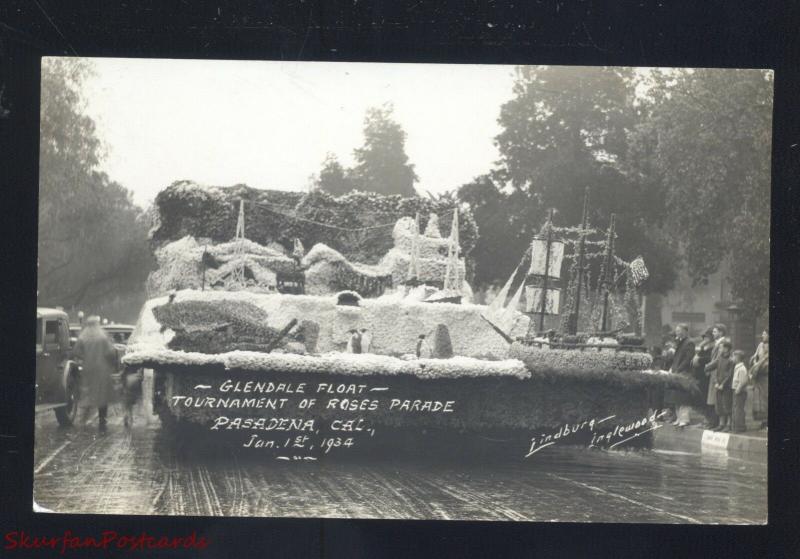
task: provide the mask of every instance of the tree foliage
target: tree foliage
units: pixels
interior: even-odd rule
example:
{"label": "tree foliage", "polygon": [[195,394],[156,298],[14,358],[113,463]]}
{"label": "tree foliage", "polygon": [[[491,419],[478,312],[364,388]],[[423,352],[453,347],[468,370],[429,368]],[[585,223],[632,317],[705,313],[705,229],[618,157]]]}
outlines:
{"label": "tree foliage", "polygon": [[316,188],[334,196],[340,196],[346,194],[354,189],[354,184],[344,168],[334,154],[329,153],[324,161],[321,169],[316,179]]}
{"label": "tree foliage", "polygon": [[[652,270],[648,290],[664,291],[671,287],[676,275],[674,254],[665,236],[659,233],[661,215],[649,192],[625,172],[625,164],[629,155],[628,130],[635,124],[634,75],[629,69],[601,67],[537,67],[518,67],[512,98],[501,107],[499,122],[502,130],[495,140],[502,157],[493,172],[494,192],[484,178],[482,186],[468,185],[461,189],[466,200],[479,189],[486,194],[481,207],[473,207],[482,237],[476,250],[487,247],[487,262],[476,264],[476,278],[498,281],[508,276],[521,255],[520,243],[537,233],[549,208],[556,209],[556,224],[564,227],[580,223],[586,187],[590,192],[590,225],[600,228],[607,227],[612,213],[617,214],[618,256],[629,260],[641,254]],[[508,223],[505,232],[492,214],[499,207]],[[496,267],[491,260],[498,258],[504,265]]]}
{"label": "tree foliage", "polygon": [[477,282],[498,282],[508,276],[522,251],[520,244],[534,235],[544,219],[547,208],[556,208],[557,226],[579,223],[584,189],[590,188],[590,223],[603,229],[614,212],[617,216],[617,253],[626,260],[643,254],[651,275],[645,288],[662,293],[671,288],[683,265],[697,284],[730,262],[729,278],[733,296],[751,318],[767,309],[769,270],[770,156],[771,142],[772,74],[755,70],[682,69],[637,71],[621,68],[572,68],[539,66],[518,68],[512,98],[501,107],[499,120],[502,130],[495,140],[502,157],[491,174],[461,188],[459,197],[471,206],[482,235],[475,248]]}
{"label": "tree foliage", "polygon": [[85,59],[43,59],[42,68],[39,216],[38,227],[38,287],[40,305],[61,305],[67,308],[82,306],[93,312],[98,312],[125,294],[141,295],[150,265],[146,224],[141,211],[132,201],[129,192],[97,169],[103,154],[92,119],[85,115],[80,93],[81,85],[91,72],[91,65]]}
{"label": "tree foliage", "polygon": [[471,255],[474,263],[474,282],[476,286],[484,286],[505,281],[519,262],[522,255],[529,245],[530,237],[525,234],[531,230],[531,224],[536,223],[539,218],[537,206],[528,203],[526,195],[516,192],[509,195],[501,191],[489,175],[483,175],[458,189],[458,199],[470,207],[475,221],[478,225],[479,235]]}
{"label": "tree foliage", "polygon": [[415,197],[416,193],[413,185],[418,179],[405,151],[406,133],[393,117],[393,107],[389,104],[368,109],[364,121],[364,145],[354,150],[356,165],[350,169],[344,169],[335,157],[329,154],[326,158],[315,184],[319,189],[335,196],[344,194],[353,190],[372,192],[385,195],[399,195],[405,197]]}
{"label": "tree foliage", "polygon": [[646,97],[645,116],[632,134],[631,144],[638,155],[630,161],[641,180],[649,184],[649,189],[662,191],[667,224],[681,244],[689,273],[695,283],[704,281],[727,261],[730,265],[731,293],[749,317],[758,317],[768,308],[769,282],[770,166],[772,112],[772,73],[755,70],[686,69],[655,72],[648,79],[652,94]]}
{"label": "tree foliage", "polygon": [[[210,239],[214,242],[226,242],[234,237],[240,200],[245,200],[246,237],[265,246],[275,241],[291,252],[296,238],[308,249],[321,242],[337,250],[355,262],[374,264],[394,245],[393,234],[394,225],[399,218],[419,213],[423,231],[431,214],[438,214],[440,230],[446,235],[450,230],[453,209],[457,202],[454,197],[446,196],[436,199],[420,197],[406,198],[397,195],[387,196],[365,192],[351,192],[338,198],[320,190],[309,193],[257,189],[242,185],[222,188],[204,187],[185,181],[179,181],[160,191],[155,201],[159,224],[152,232],[152,241],[159,244],[177,240],[186,235]],[[478,238],[478,231],[469,208],[462,208],[459,215],[459,236],[463,255],[469,256]]]}

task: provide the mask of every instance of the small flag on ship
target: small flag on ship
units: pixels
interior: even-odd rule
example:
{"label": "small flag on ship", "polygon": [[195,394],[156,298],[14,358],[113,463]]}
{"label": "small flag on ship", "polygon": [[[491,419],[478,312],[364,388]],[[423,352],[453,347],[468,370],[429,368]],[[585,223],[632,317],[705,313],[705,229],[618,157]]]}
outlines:
{"label": "small flag on ship", "polygon": [[630,271],[634,283],[637,287],[643,283],[649,277],[649,273],[644,262],[643,257],[639,256],[630,263]]}

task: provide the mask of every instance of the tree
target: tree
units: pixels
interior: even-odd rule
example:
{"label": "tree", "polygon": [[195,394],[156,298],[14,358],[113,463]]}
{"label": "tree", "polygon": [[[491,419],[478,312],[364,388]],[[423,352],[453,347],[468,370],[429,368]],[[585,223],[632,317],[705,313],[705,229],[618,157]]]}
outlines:
{"label": "tree", "polygon": [[499,120],[502,130],[495,140],[502,157],[492,176],[498,183],[511,186],[516,199],[508,209],[510,215],[518,216],[517,224],[528,239],[537,232],[549,207],[557,210],[557,225],[574,225],[580,222],[585,188],[590,188],[590,223],[602,229],[608,225],[612,212],[617,215],[618,255],[629,260],[641,254],[652,271],[647,288],[660,293],[671,288],[676,275],[674,252],[659,231],[662,210],[637,179],[626,172],[628,156],[628,132],[636,122],[634,73],[629,69],[604,67],[576,67],[518,66],[512,99],[501,107]]}
{"label": "tree", "polygon": [[518,204],[524,196],[515,192],[510,195],[501,191],[489,175],[483,175],[458,189],[458,200],[469,205],[478,228],[479,234],[475,247],[471,254],[474,265],[474,284],[481,287],[505,282],[516,266],[530,242],[530,236],[526,236],[526,231],[531,229],[525,225],[538,219],[538,215],[534,218],[526,215],[526,211],[537,215],[538,206],[528,203]]}
{"label": "tree", "polygon": [[354,183],[356,189],[388,195],[398,194],[404,197],[415,197],[416,193],[413,186],[417,179],[413,165],[409,163],[405,150],[406,134],[401,127],[393,118],[393,108],[389,103],[379,107],[374,107],[367,110],[364,122],[364,145],[354,151],[356,164],[349,174]]}
{"label": "tree", "polygon": [[355,189],[355,184],[348,175],[348,173],[341,164],[334,154],[328,153],[318,176],[315,181],[315,185],[317,189],[324,191],[334,196],[341,196]]}
{"label": "tree", "polygon": [[131,200],[130,193],[97,169],[103,155],[102,146],[96,134],[94,122],[85,114],[80,92],[83,83],[93,70],[87,60],[45,58],[42,63],[39,220],[38,225],[38,287],[40,304],[70,307],[84,306],[95,311],[124,295],[132,294],[141,299],[143,295],[144,281],[152,265],[147,242],[147,225],[140,209]]}
{"label": "tree", "polygon": [[728,259],[732,269],[730,277],[732,293],[750,319],[757,317],[767,309],[769,288],[770,159],[771,145],[772,73],[756,70],[681,69],[655,72],[648,76],[651,92],[643,109],[648,114],[633,131],[631,144],[639,155],[631,161],[642,180],[663,193],[666,222],[682,246],[689,274],[695,282],[703,282]]}

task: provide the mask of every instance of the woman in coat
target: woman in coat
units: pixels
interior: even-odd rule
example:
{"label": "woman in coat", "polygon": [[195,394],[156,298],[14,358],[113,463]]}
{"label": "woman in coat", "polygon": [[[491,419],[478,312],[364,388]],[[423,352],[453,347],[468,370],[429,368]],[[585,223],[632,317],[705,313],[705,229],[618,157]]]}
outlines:
{"label": "woman in coat", "polygon": [[708,328],[703,334],[700,342],[696,347],[696,353],[692,361],[692,370],[700,388],[700,395],[697,402],[698,408],[703,409],[706,417],[706,427],[711,428],[715,427],[718,421],[715,413],[713,407],[707,404],[709,384],[709,375],[706,374],[705,367],[711,361],[711,357],[715,344],[711,328]]}
{"label": "woman in coat", "polygon": [[95,316],[87,318],[86,324],[77,341],[74,351],[74,357],[82,363],[81,377],[83,385],[85,404],[89,406],[98,408],[99,426],[102,431],[106,429],[107,406],[112,402],[114,395],[114,387],[112,375],[117,370],[117,352],[107,333],[101,328],[99,317]]}
{"label": "woman in coat", "polygon": [[749,374],[754,387],[753,391],[754,395],[753,408],[754,418],[762,421],[761,428],[766,428],[768,416],[768,379],[769,357],[769,335],[767,329],[762,332],[762,340],[750,361],[751,366]]}
{"label": "woman in coat", "polygon": [[[712,350],[711,359],[709,363],[714,363],[718,358],[720,353],[721,345],[724,341],[726,333],[726,329],[724,325],[720,324],[716,324],[712,329],[712,335],[714,339],[714,346]],[[716,367],[710,368],[706,366],[705,371],[709,380],[706,404],[713,407],[716,406],[716,391],[715,387],[716,383]]]}

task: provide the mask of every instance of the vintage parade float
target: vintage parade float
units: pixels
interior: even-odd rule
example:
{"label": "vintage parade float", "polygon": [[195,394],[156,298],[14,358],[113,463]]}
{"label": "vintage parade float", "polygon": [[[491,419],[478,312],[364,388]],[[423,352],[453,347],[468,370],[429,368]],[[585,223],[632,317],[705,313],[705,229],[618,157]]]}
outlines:
{"label": "vintage parade float", "polygon": [[[451,200],[413,200],[356,193],[335,199],[323,194],[281,193],[239,187],[210,188],[186,182],[173,184],[159,195],[153,237],[158,268],[149,279],[150,298],[143,308],[123,363],[153,372],[153,409],[167,426],[193,426],[212,436],[229,430],[235,416],[240,442],[279,431],[302,435],[307,431],[326,442],[362,429],[359,449],[376,456],[382,449],[413,454],[438,450],[524,457],[537,442],[557,433],[564,443],[601,446],[597,436],[616,431],[605,443],[647,444],[652,390],[667,388],[695,391],[691,379],[651,369],[652,359],[643,346],[639,327],[638,288],[648,275],[641,258],[626,263],[614,253],[614,220],[604,232],[590,227],[587,209],[578,227],[556,227],[552,212],[508,281],[487,305],[475,304],[468,280],[468,252],[478,234],[468,211]],[[591,259],[601,262],[596,280],[587,277]]]}

